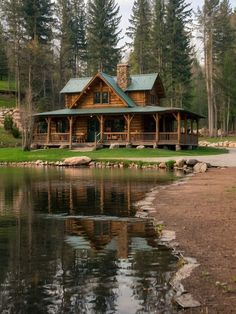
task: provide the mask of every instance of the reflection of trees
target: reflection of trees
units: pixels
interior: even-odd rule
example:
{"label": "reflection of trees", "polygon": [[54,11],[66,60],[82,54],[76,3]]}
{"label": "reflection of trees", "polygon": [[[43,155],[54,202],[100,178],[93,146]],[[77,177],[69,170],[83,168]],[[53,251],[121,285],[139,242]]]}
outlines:
{"label": "reflection of trees", "polygon": [[[99,213],[126,216],[133,213],[130,207],[132,202],[143,195],[143,190],[148,188],[148,185],[144,186],[134,178],[118,182],[116,178],[94,177],[90,178],[87,174],[78,180],[78,176],[68,176],[61,170],[49,172],[42,170],[23,169],[11,171],[10,180],[7,171],[1,182],[7,181],[6,185],[0,183],[0,285],[0,313],[78,313],[83,312],[99,313],[114,312],[117,307],[119,295],[119,284],[118,279],[121,273],[120,264],[121,256],[126,271],[123,276],[129,275],[130,288],[133,292],[133,297],[137,304],[142,304],[142,311],[152,312],[163,305],[161,299],[168,299],[168,289],[166,285],[166,278],[174,266],[170,256],[170,252],[149,248],[155,245],[155,241],[148,241],[149,250],[138,250],[130,247],[131,239],[133,235],[145,237],[153,234],[146,227],[140,228],[134,223],[127,224],[124,220],[116,224],[107,219],[93,221],[93,233],[88,236],[87,229],[83,228],[81,236],[92,242],[89,249],[74,249],[65,243],[65,221],[53,218],[47,219],[41,213],[60,213],[89,214],[93,215]],[[116,244],[115,248],[106,246],[114,239]],[[91,201],[91,205],[86,212],[87,201]],[[110,206],[108,200],[119,204]],[[86,226],[81,222],[77,228]]]}
{"label": "reflection of trees", "polygon": [[134,252],[133,257],[132,269],[134,270],[138,279],[135,283],[133,291],[133,296],[139,300],[143,300],[141,304],[142,307],[141,314],[143,310],[147,313],[155,313],[156,309],[163,310],[165,309],[168,303],[170,306],[171,300],[170,288],[168,285],[171,275],[175,269],[176,265],[176,260],[170,255],[170,251],[164,247],[158,247],[150,251],[146,251],[140,250]]}

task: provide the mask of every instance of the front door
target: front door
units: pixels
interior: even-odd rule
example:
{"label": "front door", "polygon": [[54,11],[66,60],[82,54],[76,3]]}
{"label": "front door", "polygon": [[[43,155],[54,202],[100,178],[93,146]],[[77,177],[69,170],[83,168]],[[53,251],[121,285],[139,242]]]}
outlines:
{"label": "front door", "polygon": [[100,132],[100,128],[98,119],[95,117],[88,119],[88,134],[87,132],[88,136],[87,141],[90,142],[95,142],[95,137],[96,133],[99,133]]}

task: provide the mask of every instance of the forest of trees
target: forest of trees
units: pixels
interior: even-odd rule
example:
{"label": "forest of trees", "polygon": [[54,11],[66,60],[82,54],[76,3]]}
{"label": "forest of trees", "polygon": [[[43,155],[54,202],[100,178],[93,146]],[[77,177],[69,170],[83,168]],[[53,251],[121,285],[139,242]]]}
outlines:
{"label": "forest of trees", "polygon": [[236,130],[236,14],[228,0],[205,0],[203,6],[193,13],[187,0],[134,0],[132,12],[126,32],[128,43],[122,47],[121,24],[121,15],[117,0],[58,0],[54,2],[50,0],[0,0],[0,80],[16,81],[17,105],[28,112],[57,109],[63,106],[59,91],[71,77],[90,76],[99,71],[115,74],[117,63],[121,62],[125,55],[131,66],[131,73],[160,73],[166,90],[166,98],[163,104],[172,107],[183,107],[207,116],[210,136],[217,135],[217,129],[221,129],[225,134]]}

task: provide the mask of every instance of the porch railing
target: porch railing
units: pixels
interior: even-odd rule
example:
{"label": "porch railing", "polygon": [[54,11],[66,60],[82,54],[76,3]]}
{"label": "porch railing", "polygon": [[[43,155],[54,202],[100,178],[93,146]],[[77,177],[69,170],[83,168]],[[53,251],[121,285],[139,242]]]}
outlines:
{"label": "porch railing", "polygon": [[126,142],[128,137],[128,133],[126,132],[104,132],[103,135],[102,140],[105,142],[110,142],[115,141],[122,142]]}
{"label": "porch railing", "polygon": [[47,141],[47,133],[37,133],[33,135],[33,142],[36,143],[41,143],[45,144]]}
{"label": "porch railing", "polygon": [[[110,143],[114,142],[127,143],[129,139],[131,143],[137,144],[148,143],[148,142],[152,143],[156,142],[156,133],[152,132],[130,132],[130,139],[127,132],[106,132],[102,134],[100,133],[97,134],[96,139],[97,142]],[[70,139],[70,133],[51,133],[48,139],[47,133],[36,133],[33,137],[33,142],[37,144],[47,145],[48,144],[52,144],[69,143]],[[178,132],[160,132],[158,136],[159,140],[158,143],[163,145],[166,144],[178,144]],[[198,134],[181,134],[180,141],[180,145],[198,145]],[[84,133],[80,137],[76,136],[76,141],[74,135],[72,138],[72,142],[85,142],[86,141]],[[49,139],[49,142],[46,141]]]}
{"label": "porch railing", "polygon": [[159,135],[159,142],[166,142],[164,143],[172,142],[177,143],[178,139],[178,133],[176,132],[160,132]]}
{"label": "porch railing", "polygon": [[[49,143],[67,143],[69,142],[69,138],[70,134],[68,133],[51,133],[49,137]],[[37,133],[33,135],[33,142],[37,144],[47,144],[48,136],[46,133]]]}
{"label": "porch railing", "polygon": [[68,133],[51,133],[50,135],[49,142],[54,143],[68,143],[70,139],[70,134]]}
{"label": "porch railing", "polygon": [[198,143],[198,135],[196,134],[181,134],[181,144],[190,145],[197,145]]}
{"label": "porch railing", "polygon": [[131,142],[154,142],[156,139],[156,133],[146,132],[143,133],[131,132],[131,137],[130,135]]}

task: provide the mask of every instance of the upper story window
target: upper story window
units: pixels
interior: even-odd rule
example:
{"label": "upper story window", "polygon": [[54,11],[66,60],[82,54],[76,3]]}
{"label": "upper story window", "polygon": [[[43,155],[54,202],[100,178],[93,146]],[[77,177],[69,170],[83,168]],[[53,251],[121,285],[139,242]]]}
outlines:
{"label": "upper story window", "polygon": [[109,93],[107,92],[102,92],[102,103],[104,104],[108,104],[109,102]]}
{"label": "upper story window", "polygon": [[107,92],[94,92],[94,104],[108,104],[109,102],[109,93]]}
{"label": "upper story window", "polygon": [[100,92],[94,92],[94,104],[100,104],[101,102],[101,97]]}

